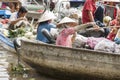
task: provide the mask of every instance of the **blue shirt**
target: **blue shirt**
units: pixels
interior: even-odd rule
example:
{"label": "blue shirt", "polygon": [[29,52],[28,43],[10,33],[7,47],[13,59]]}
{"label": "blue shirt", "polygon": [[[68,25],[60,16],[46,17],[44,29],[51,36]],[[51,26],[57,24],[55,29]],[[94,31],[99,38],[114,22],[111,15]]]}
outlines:
{"label": "blue shirt", "polygon": [[55,28],[56,26],[54,24],[46,22],[42,23],[40,23],[37,30],[37,38],[36,39],[41,41],[47,43],[49,42],[47,38],[43,35],[41,31],[43,30],[41,29],[47,29],[50,33],[51,28]]}

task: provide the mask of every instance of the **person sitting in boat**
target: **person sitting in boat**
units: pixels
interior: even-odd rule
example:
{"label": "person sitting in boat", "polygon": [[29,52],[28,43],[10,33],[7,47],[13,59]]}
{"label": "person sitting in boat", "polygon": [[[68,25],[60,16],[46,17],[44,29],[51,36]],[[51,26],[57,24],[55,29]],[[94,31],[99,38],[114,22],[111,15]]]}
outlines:
{"label": "person sitting in boat", "polygon": [[111,30],[109,34],[108,33],[107,39],[114,41],[114,39],[117,33],[119,28],[120,28],[120,11],[119,9],[116,17],[116,19],[112,20],[109,25],[114,27],[111,28]]}
{"label": "person sitting in boat", "polygon": [[76,32],[80,30],[81,29],[83,29],[89,26],[96,26],[96,23],[94,22],[90,22],[85,24],[77,25],[77,22],[76,22],[70,18],[66,17],[64,17],[57,25],[57,26],[59,29],[59,35],[57,37],[56,41],[56,45],[60,46],[71,47],[72,47],[72,42],[73,44],[76,34]]}
{"label": "person sitting in boat", "polygon": [[52,23],[52,20],[56,18],[54,14],[51,12],[50,11],[46,11],[41,17],[38,21],[37,34],[37,35],[36,39],[43,42],[48,43],[49,43],[49,41],[42,32],[43,29],[49,30],[47,31],[50,32],[51,28],[56,28],[56,25]]}
{"label": "person sitting in boat", "polygon": [[[99,28],[100,27],[104,27],[103,21],[104,13],[103,15],[104,11],[104,8],[102,6],[98,6],[97,8],[96,3],[101,0],[86,0],[83,7],[82,14],[82,23],[85,24],[83,23],[94,22],[98,22],[100,23],[93,27]],[[95,31],[94,29],[94,33],[98,33],[98,32],[102,35],[96,37],[104,37],[102,36],[107,35],[105,34],[106,30],[101,30]],[[87,33],[87,31],[84,33],[80,33],[83,35],[87,37],[93,36],[95,36],[91,34],[91,36],[89,30]],[[86,27],[89,28],[93,26],[91,26]]]}
{"label": "person sitting in boat", "polygon": [[21,23],[22,25],[26,20],[27,22],[27,18],[25,17],[28,11],[25,7],[21,6],[18,12],[11,13],[13,14],[10,16],[10,22],[9,29],[15,29],[21,27]]}
{"label": "person sitting in boat", "polygon": [[117,4],[118,3],[120,2],[116,0],[104,0],[104,4],[105,10],[104,12],[105,16],[109,16],[113,19],[115,19],[117,15],[117,9],[118,11]]}

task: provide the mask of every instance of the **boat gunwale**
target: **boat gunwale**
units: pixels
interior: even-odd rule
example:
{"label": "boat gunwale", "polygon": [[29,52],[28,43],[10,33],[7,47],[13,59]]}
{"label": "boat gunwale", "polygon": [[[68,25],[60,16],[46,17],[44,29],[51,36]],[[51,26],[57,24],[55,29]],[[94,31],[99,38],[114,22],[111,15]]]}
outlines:
{"label": "boat gunwale", "polygon": [[[105,55],[119,56],[120,56],[120,54],[116,53],[108,52],[102,51],[98,51],[89,49],[81,48],[72,48],[68,47],[58,46],[53,44],[49,44],[36,40],[22,39],[20,40],[23,41],[23,42],[37,45],[49,46],[50,48],[50,46],[58,48],[69,49],[77,51],[82,51],[91,52],[93,54],[94,52],[94,54],[98,53],[96,54],[101,54],[101,53]],[[22,44],[21,45],[22,47]]]}
{"label": "boat gunwale", "polygon": [[[117,76],[119,76],[119,75],[115,75],[119,73],[117,71],[119,71],[119,65],[120,65],[119,62],[116,62],[116,63],[111,63],[117,60],[118,59],[119,60],[120,57],[118,55],[111,53],[109,55],[108,53],[104,53],[102,52],[103,54],[101,54],[101,52],[97,52],[92,50],[88,50],[88,49],[81,49],[81,48],[79,49],[79,48],[69,48],[69,47],[61,47],[61,46],[57,46],[52,44],[47,44],[40,41],[37,41],[37,40],[34,41],[34,40],[33,41],[28,39],[28,40],[22,40],[23,41],[23,47],[21,47],[21,55],[24,60],[27,61],[28,65],[30,61],[30,63],[34,64],[35,66],[32,66],[36,68],[38,66],[41,67],[41,69],[44,68],[44,70],[42,71],[40,70],[40,73],[44,72],[44,70],[49,70],[50,69],[50,70],[53,70],[53,72],[52,73],[55,73],[56,71],[62,71],[62,73],[65,73],[65,75],[67,75],[67,76],[71,76],[72,74],[75,74],[75,75],[78,74],[79,75],[79,74],[82,75],[82,74],[89,75],[90,74],[90,76],[94,76],[95,75],[95,76],[104,77],[104,78],[109,78],[112,79],[112,78],[116,80]],[[77,51],[78,53],[81,51],[81,54],[83,54],[81,57],[77,57],[76,56],[74,57],[73,55],[70,55],[70,56],[73,56],[73,57],[70,57],[70,58],[69,57],[67,57],[68,55],[65,55],[66,59],[68,59],[68,60],[73,60],[74,59],[74,61],[73,62],[71,61],[69,62],[69,63],[67,62],[67,60],[66,61],[62,61],[62,60],[54,58],[54,57],[60,57],[64,55],[57,56],[56,55],[54,56],[54,54],[53,54],[53,58],[52,57],[48,58],[46,56],[50,56],[47,53],[45,53],[45,55],[44,55],[41,53],[42,55],[40,55],[40,57],[38,56],[39,58],[41,58],[41,59],[35,58],[36,56],[34,56],[34,53],[31,52],[30,55],[29,55],[29,52],[25,52],[24,50],[26,50],[27,48],[26,46],[30,46],[30,48],[28,48],[28,50],[32,51],[31,49],[32,49],[33,46],[33,49],[35,49],[36,50],[36,48],[34,48],[36,46],[37,48],[40,48],[40,47],[48,47],[45,49],[50,48],[50,51],[51,49],[54,49],[54,48],[57,49],[58,48],[58,51],[60,49],[62,50],[62,49],[66,51],[69,49],[68,53],[70,51],[73,51],[73,54],[75,52],[75,54],[79,55],[79,54],[77,54]],[[92,54],[94,57],[95,55],[100,55],[103,56],[103,58],[95,58],[96,61],[93,60],[93,58],[91,56],[88,55],[88,56],[86,56],[84,57],[84,55],[86,55],[86,54]],[[77,60],[77,63],[79,63],[79,65],[78,64],[76,66],[71,66],[71,65],[74,65],[74,61],[76,62],[75,60]],[[88,65],[87,63],[89,62],[92,62],[92,63],[89,65],[89,67],[86,67]],[[94,65],[91,64],[96,63],[96,65],[97,67],[94,67]],[[105,69],[106,72],[102,73],[102,71]],[[39,51],[38,52],[35,52],[35,55],[40,52]],[[53,67],[53,63],[54,63],[54,65],[56,65],[55,67]],[[58,65],[59,63],[60,65],[63,64],[62,66],[60,66]],[[107,62],[107,60],[110,60],[110,62]],[[107,67],[107,65],[110,65],[110,67]],[[67,74],[67,73],[71,73],[71,75]],[[106,57],[106,60],[104,61],[104,59]],[[102,64],[102,66],[99,65],[99,64]],[[80,74],[81,71],[83,71],[83,72]],[[51,75],[52,76],[52,74],[48,74],[48,75]],[[44,51],[44,49],[42,49],[42,51]],[[94,71],[92,71],[92,69],[94,69]],[[111,72],[113,76],[111,76]],[[61,59],[65,60],[64,58]],[[83,60],[84,64],[82,63]],[[78,58],[78,59],[75,59],[75,58]],[[73,70],[73,68],[76,68]],[[108,77],[108,76],[111,76],[111,77]],[[24,49],[23,51],[22,49]],[[46,50],[45,52],[47,52]],[[27,55],[29,55],[28,57]],[[99,61],[99,59],[101,60]],[[113,60],[114,58],[115,60]],[[79,60],[80,62],[78,62]],[[82,65],[81,67],[80,65]],[[77,67],[79,67],[78,69]],[[89,69],[91,69],[91,71]],[[113,71],[111,71],[113,69]],[[88,71],[87,73],[86,71]],[[63,72],[66,71],[66,72]],[[107,74],[107,75],[104,75]],[[72,49],[70,50],[70,49]],[[82,52],[84,52],[82,53]],[[43,64],[43,63],[45,63]],[[66,64],[66,63],[68,63]],[[68,66],[66,67],[66,66]],[[68,68],[68,67],[70,67]],[[112,68],[112,67],[114,67]],[[79,69],[80,68],[80,70]],[[109,70],[109,69],[111,69]],[[74,71],[75,70],[75,72]],[[77,77],[75,76],[75,77]],[[120,78],[118,77],[118,78]],[[41,50],[40,50],[41,51]],[[51,51],[52,52],[52,51]],[[44,52],[43,53],[44,53]],[[32,53],[32,54],[31,54]],[[63,53],[64,54],[64,53]],[[66,54],[66,53],[65,54]],[[71,53],[70,53],[71,54]],[[84,54],[85,53],[85,54]],[[32,54],[33,54],[33,55]],[[106,56],[107,56],[107,57]],[[53,59],[54,58],[54,59]],[[68,59],[69,58],[69,59]],[[71,59],[70,59],[71,58]],[[92,58],[92,59],[91,59]],[[108,58],[108,59],[107,59]],[[96,59],[97,59],[97,60]],[[112,61],[111,60],[112,60]],[[38,61],[38,62],[37,62]],[[85,62],[84,61],[85,61]],[[93,62],[94,61],[94,62]],[[53,63],[52,63],[53,62]],[[71,63],[70,62],[71,62]],[[52,63],[52,64],[51,63]],[[58,66],[57,65],[58,65]],[[39,69],[39,68],[38,68]],[[95,68],[95,69],[94,68]],[[108,68],[108,69],[107,69]],[[77,71],[76,71],[77,70]],[[55,72],[54,71],[55,71]],[[79,72],[80,71],[80,72]],[[84,71],[85,71],[85,72]],[[47,74],[47,73],[46,73]],[[109,73],[109,74],[108,74]],[[109,79],[108,80],[109,80]]]}

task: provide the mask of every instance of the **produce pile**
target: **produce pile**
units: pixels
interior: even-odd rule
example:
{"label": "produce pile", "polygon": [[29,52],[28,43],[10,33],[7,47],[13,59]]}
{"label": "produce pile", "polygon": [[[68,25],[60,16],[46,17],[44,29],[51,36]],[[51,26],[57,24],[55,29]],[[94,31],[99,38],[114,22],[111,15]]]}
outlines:
{"label": "produce pile", "polygon": [[9,36],[7,37],[11,38],[20,37],[24,36],[25,32],[26,32],[24,28],[20,27],[22,28],[20,28],[13,30],[9,30]]}
{"label": "produce pile", "polygon": [[1,29],[1,31],[6,37],[11,38],[17,38],[18,37],[30,39],[36,39],[36,30],[34,28],[30,27],[21,27],[14,30],[11,30]]}

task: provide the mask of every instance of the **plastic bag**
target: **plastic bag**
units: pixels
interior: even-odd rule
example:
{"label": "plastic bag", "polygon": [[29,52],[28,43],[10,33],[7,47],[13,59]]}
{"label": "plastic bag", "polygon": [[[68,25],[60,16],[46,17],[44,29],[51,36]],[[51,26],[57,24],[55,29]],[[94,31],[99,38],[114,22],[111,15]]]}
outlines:
{"label": "plastic bag", "polygon": [[115,46],[116,46],[115,42],[111,41],[107,39],[100,41],[99,43],[95,45],[94,50],[101,51],[110,52],[114,52],[115,50]]}
{"label": "plastic bag", "polygon": [[81,48],[82,47],[86,44],[88,38],[81,35],[77,35],[74,42],[73,43],[73,47]]}
{"label": "plastic bag", "polygon": [[120,45],[117,45],[116,43],[115,52],[116,54],[120,54]]}
{"label": "plastic bag", "polygon": [[95,45],[102,40],[106,39],[104,38],[100,37],[102,38],[89,37],[87,41],[87,45],[91,46],[89,47],[93,49],[94,49]]}

